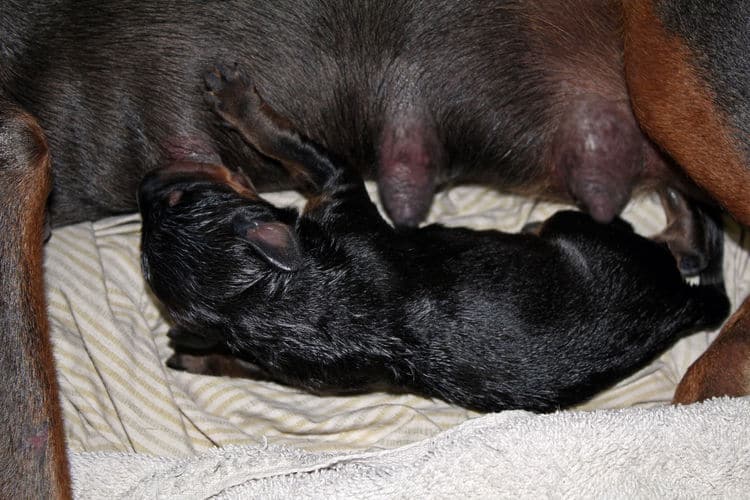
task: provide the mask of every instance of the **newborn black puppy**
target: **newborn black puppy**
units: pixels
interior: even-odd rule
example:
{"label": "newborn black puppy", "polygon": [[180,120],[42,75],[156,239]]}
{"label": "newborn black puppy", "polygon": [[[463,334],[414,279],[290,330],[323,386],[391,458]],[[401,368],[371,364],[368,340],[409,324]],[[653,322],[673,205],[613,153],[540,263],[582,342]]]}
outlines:
{"label": "newborn black puppy", "polygon": [[314,391],[357,391],[383,386],[412,391],[485,412],[516,408],[548,412],[581,402],[644,365],[683,334],[719,323],[728,314],[728,302],[721,286],[690,286],[685,284],[667,247],[636,235],[624,221],[602,226],[583,213],[567,211],[554,215],[539,228],[538,235],[446,228],[437,224],[414,230],[395,230],[380,216],[359,178],[327,152],[297,132],[288,121],[274,112],[236,72],[222,71],[206,78],[216,111],[261,153],[280,162],[313,194],[303,213],[276,207],[258,197],[249,180],[223,166],[181,162],[147,175],[139,190],[139,202],[143,220],[143,268],[146,279],[177,325],[170,335],[176,345],[197,348],[220,347],[256,364],[278,380]]}

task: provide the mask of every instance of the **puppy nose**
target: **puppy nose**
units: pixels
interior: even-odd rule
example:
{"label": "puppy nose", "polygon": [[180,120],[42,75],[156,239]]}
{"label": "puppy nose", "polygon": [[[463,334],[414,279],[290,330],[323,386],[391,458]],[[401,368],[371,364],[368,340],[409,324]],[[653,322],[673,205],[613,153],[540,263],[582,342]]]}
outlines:
{"label": "puppy nose", "polygon": [[141,181],[137,193],[137,202],[140,210],[143,211],[163,185],[164,181],[161,171],[151,171],[144,176]]}
{"label": "puppy nose", "polygon": [[[142,178],[137,194],[137,200],[139,208],[142,212],[148,210],[149,206],[157,202],[162,199],[166,199],[170,206],[174,206],[177,202],[183,191],[178,189],[176,184],[180,181],[191,180],[200,180],[206,177],[203,169],[195,164],[195,166],[188,163],[173,163],[165,167],[156,169],[149,172]],[[174,189],[169,187],[174,184]]]}

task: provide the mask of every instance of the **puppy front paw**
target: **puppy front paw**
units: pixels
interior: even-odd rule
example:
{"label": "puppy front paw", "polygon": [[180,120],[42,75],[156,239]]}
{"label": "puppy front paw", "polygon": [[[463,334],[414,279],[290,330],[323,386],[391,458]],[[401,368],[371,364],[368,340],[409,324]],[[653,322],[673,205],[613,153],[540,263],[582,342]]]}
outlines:
{"label": "puppy front paw", "polygon": [[261,99],[252,83],[240,73],[237,62],[233,66],[218,65],[204,75],[206,87],[205,99],[214,110],[229,126],[239,129],[256,115],[261,103]]}

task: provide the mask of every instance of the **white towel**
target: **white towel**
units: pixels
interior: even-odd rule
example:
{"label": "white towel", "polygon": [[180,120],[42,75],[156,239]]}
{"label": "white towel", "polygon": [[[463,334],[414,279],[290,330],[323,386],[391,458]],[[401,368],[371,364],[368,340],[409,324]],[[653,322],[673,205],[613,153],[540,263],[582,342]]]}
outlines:
{"label": "white towel", "polygon": [[723,398],[698,405],[585,412],[569,411],[537,416],[520,410],[488,415],[468,421],[435,437],[393,450],[361,454],[332,454],[304,452],[292,447],[227,447],[187,458],[161,458],[135,454],[97,453],[72,454],[75,496],[79,498],[183,498],[187,499],[210,498],[343,498],[705,498],[747,498],[750,493],[750,398]]}

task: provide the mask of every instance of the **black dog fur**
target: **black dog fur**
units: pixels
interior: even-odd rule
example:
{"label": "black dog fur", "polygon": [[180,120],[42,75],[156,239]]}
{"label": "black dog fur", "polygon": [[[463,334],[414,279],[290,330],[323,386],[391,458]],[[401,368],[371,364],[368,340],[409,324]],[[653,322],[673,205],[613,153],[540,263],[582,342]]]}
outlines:
{"label": "black dog fur", "polygon": [[451,229],[436,225],[410,230],[395,230],[382,218],[368,196],[361,178],[321,147],[304,137],[260,98],[236,71],[223,69],[208,75],[209,96],[220,116],[264,155],[280,162],[314,194],[301,216],[295,210],[278,208],[259,198],[248,181],[220,165],[179,162],[146,177],[140,187],[139,202],[143,220],[143,268],[147,280],[176,323],[172,341],[192,347],[222,346],[255,363],[279,380],[313,391],[358,391],[381,385],[405,389],[485,412],[516,408],[546,412],[581,402],[645,364],[685,333],[717,324],[727,315],[729,305],[722,286],[692,286],[685,284],[666,246],[636,235],[623,220],[604,226],[580,212],[559,212],[543,224],[537,235]]}

